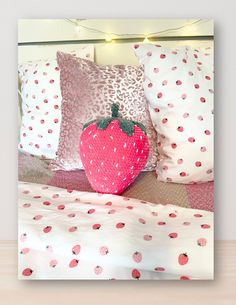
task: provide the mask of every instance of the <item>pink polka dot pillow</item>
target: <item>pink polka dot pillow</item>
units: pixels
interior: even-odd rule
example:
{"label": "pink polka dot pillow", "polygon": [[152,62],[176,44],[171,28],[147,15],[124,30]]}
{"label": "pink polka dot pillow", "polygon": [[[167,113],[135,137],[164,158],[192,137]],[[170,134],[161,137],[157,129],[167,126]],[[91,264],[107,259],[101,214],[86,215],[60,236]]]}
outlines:
{"label": "pink polka dot pillow", "polygon": [[209,181],[213,180],[213,51],[211,47],[205,48],[193,48],[186,46],[175,49],[166,48],[159,45],[147,44],[134,45],[135,52],[140,61],[144,66],[145,75],[144,90],[149,103],[149,109],[153,124],[158,134],[159,160],[156,171],[159,180],[167,182],[186,183],[195,183]]}
{"label": "pink polka dot pillow", "polygon": [[[56,55],[54,59],[46,60],[39,60],[20,64],[18,71],[21,84],[22,110],[23,115],[22,118],[20,134],[19,149],[34,155],[50,159],[55,159],[58,146],[61,120],[61,103],[62,99],[60,87],[60,70],[57,64]],[[92,45],[88,45],[71,53],[76,56],[93,60],[94,54]]]}

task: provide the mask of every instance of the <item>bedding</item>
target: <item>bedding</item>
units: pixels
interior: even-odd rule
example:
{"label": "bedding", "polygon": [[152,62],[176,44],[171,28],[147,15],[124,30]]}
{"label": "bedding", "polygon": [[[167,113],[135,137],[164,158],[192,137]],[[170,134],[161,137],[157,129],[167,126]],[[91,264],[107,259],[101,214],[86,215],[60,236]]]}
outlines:
{"label": "bedding", "polygon": [[148,44],[135,44],[134,49],[136,54],[144,68],[145,79],[144,84],[145,95],[149,103],[149,108],[152,121],[158,135],[158,150],[159,154],[156,171],[158,179],[165,182],[188,183],[204,182],[213,180],[213,148],[214,144],[213,131],[213,109],[214,105],[213,98],[213,50],[211,47],[203,48],[193,48],[189,46],[181,46],[177,49],[166,48],[160,45]]}
{"label": "bedding", "polygon": [[183,208],[170,204],[155,204],[150,202],[114,195],[68,190],[47,185],[28,182],[19,182],[19,236],[18,263],[19,279],[122,279],[141,280],[149,279],[182,280],[213,279],[213,212]]}
{"label": "bedding", "polygon": [[150,146],[150,151],[149,158],[144,170],[154,170],[157,158],[157,148],[156,133],[152,124],[143,88],[143,69],[140,67],[135,67],[124,65],[109,66],[109,65],[100,66],[90,61],[73,57],[69,54],[58,52],[57,59],[61,74],[61,90],[63,99],[62,104],[62,119],[59,145],[56,159],[52,161],[51,166],[52,170],[74,170],[83,168],[80,156],[78,152],[79,140],[82,130],[83,125],[89,121],[110,115],[111,103],[119,103],[120,114],[123,118],[130,119],[143,123],[146,128]]}
{"label": "bedding", "polygon": [[[151,171],[152,172],[141,172],[134,182],[128,187],[122,195],[128,197],[149,201],[155,203],[166,203],[188,208],[202,209],[204,210],[213,211],[214,205],[214,182],[210,182],[198,184],[188,184],[166,183],[157,180],[155,172]],[[48,160],[43,160],[29,154],[20,152],[19,154],[18,169],[19,181],[31,182],[50,185],[70,190],[76,190],[80,191],[93,192],[86,176],[84,170],[65,171],[61,170],[55,172],[50,170]]]}
{"label": "bedding", "polygon": [[[18,68],[20,84],[21,104],[22,116],[19,145],[18,146],[20,150],[45,158],[51,159],[55,158],[58,146],[61,121],[61,99],[62,101],[60,86],[60,70],[55,57],[55,58],[44,60],[37,60],[29,62],[21,63]],[[93,45],[87,45],[82,47],[78,47],[76,51],[72,51],[73,56],[81,57],[90,60],[94,60],[94,49]]]}

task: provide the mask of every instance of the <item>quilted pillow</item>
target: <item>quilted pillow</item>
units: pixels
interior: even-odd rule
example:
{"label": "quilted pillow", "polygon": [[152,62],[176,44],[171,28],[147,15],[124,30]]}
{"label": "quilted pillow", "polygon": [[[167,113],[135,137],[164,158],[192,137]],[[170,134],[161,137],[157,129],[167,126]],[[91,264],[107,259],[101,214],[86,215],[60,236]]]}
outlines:
{"label": "quilted pillow", "polygon": [[149,103],[149,109],[153,124],[158,134],[158,139],[159,161],[156,169],[159,180],[167,182],[186,183],[192,183],[209,181],[213,180],[213,51],[211,47],[205,48],[192,48],[188,46],[184,46],[177,49],[166,48],[159,45],[147,44],[134,45],[135,52],[140,61],[144,66],[145,79],[144,84],[144,91]]}
{"label": "quilted pillow", "polygon": [[[55,158],[58,146],[61,120],[61,99],[62,101],[60,86],[60,71],[56,59],[44,60],[40,60],[31,62],[27,62],[19,65],[19,76],[21,84],[22,112],[23,113],[20,134],[19,149],[34,155],[51,159]],[[71,53],[75,56],[83,57],[92,60],[94,56],[93,45],[89,45]]]}
{"label": "quilted pillow", "polygon": [[148,161],[144,170],[153,170],[156,165],[157,152],[156,139],[156,133],[152,125],[143,88],[143,71],[142,67],[134,67],[126,65],[110,66],[100,66],[87,60],[75,58],[69,54],[59,52],[57,57],[59,66],[61,71],[61,90],[63,99],[62,106],[62,120],[59,146],[56,159],[51,164],[51,168],[56,170],[60,169],[67,170],[79,169],[83,168],[80,156],[78,152],[79,139],[81,134],[83,125],[88,121],[110,115],[111,103],[119,103],[120,114],[122,117],[143,123],[146,127],[150,146],[150,152]]}

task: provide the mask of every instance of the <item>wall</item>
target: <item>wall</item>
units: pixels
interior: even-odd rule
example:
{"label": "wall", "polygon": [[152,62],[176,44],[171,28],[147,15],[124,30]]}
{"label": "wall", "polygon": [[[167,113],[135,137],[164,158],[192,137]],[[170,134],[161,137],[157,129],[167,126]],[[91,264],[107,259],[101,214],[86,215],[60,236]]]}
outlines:
{"label": "wall", "polygon": [[[178,31],[172,31],[165,33],[165,36],[177,36],[189,35],[193,36],[200,35],[213,35],[213,20],[204,20],[191,26],[191,24],[197,20],[185,19],[159,19],[155,20],[151,19],[121,20],[122,19],[106,20],[99,20],[83,20],[80,24],[88,27],[92,27],[110,33],[126,34],[133,35],[130,37],[135,37],[141,33],[144,37],[149,33],[175,28],[181,28]],[[19,42],[62,41],[88,39],[104,39],[107,35],[103,33],[99,33],[81,28],[79,33],[76,32],[74,24],[62,19],[50,20],[42,20],[20,20],[18,24],[18,38]],[[138,62],[132,50],[133,43],[125,43],[110,42],[106,43],[95,43],[95,59],[98,64],[124,64],[137,65]],[[20,46],[18,49],[18,59],[19,63],[29,60],[54,57],[57,50],[66,51],[76,50],[77,44],[59,44],[57,45],[50,45]],[[207,46],[212,45],[212,41],[193,41],[181,41],[161,42],[163,45],[176,47],[180,45],[184,45],[189,44],[193,46]],[[120,37],[113,34],[109,34],[111,38],[115,38]],[[189,25],[181,29],[185,24]]]}

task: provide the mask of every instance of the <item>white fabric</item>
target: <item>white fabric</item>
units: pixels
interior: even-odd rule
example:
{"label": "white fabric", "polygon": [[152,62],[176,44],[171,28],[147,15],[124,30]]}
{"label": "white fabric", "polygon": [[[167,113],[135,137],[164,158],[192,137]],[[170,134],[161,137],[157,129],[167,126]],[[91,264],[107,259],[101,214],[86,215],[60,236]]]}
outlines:
{"label": "white fabric", "polygon": [[[57,65],[56,54],[54,59],[33,61],[24,63],[19,65],[19,77],[21,81],[22,113],[23,112],[19,146],[20,149],[31,154],[51,159],[55,158],[58,146],[61,120],[61,103],[62,99],[60,87],[60,72]],[[94,61],[94,45],[88,45],[71,52],[71,53],[79,57]]]}
{"label": "white fabric", "polygon": [[160,153],[160,159],[157,165],[157,171],[158,179],[165,182],[188,183],[211,181],[213,180],[213,84],[213,52],[212,48],[193,48],[184,46],[177,49],[171,49],[163,47],[159,45],[147,44],[134,45],[135,52],[140,61],[144,65],[145,73],[145,79],[144,86],[145,94],[149,102],[149,108],[153,124],[158,134],[158,149]]}
{"label": "white fabric", "polygon": [[[213,213],[205,211],[182,208],[174,205],[159,205],[114,195],[74,191],[70,192],[64,189],[38,184],[19,182],[19,255],[18,266],[20,279],[132,279],[136,278],[145,279],[213,279]],[[186,254],[189,261],[185,264],[179,263],[179,254],[181,263],[182,259],[186,261]],[[94,225],[100,225],[100,229],[93,229]],[[171,233],[174,238],[169,238]]]}

